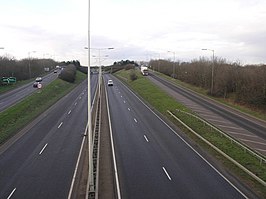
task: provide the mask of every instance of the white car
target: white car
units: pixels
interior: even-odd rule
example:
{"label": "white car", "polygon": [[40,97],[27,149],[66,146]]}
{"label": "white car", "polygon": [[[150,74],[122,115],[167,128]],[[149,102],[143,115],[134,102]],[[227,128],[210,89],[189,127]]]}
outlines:
{"label": "white car", "polygon": [[42,81],[42,77],[37,77],[36,80],[36,82],[41,82]]}
{"label": "white car", "polygon": [[108,84],[106,85],[110,86],[113,86],[113,81],[112,80],[108,80]]}

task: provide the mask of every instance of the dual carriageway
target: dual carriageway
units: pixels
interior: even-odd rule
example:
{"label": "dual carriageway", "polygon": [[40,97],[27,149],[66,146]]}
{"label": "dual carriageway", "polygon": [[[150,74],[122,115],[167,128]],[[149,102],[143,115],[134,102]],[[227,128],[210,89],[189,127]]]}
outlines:
{"label": "dual carriageway", "polygon": [[[218,169],[198,152],[180,136],[178,131],[173,129],[121,82],[109,74],[105,74],[103,77],[109,104],[110,118],[118,174],[117,183],[117,197],[124,198],[257,198],[254,194],[246,187]],[[80,147],[87,122],[87,84],[84,82],[39,117],[32,126],[25,130],[24,135],[4,150],[1,146],[0,157],[0,198],[68,198],[69,191]],[[167,83],[155,76],[148,76],[152,81],[170,93],[180,101],[192,108],[203,117],[207,115],[212,119],[219,121],[223,127],[235,122],[229,118],[230,122],[221,123],[225,117],[206,109],[211,105],[204,106],[192,100],[191,97],[185,96]],[[98,81],[97,75],[92,75],[91,82],[91,93],[95,93]],[[254,136],[258,136],[260,140],[254,142],[265,144],[265,139],[259,130]],[[108,79],[113,79],[114,87],[106,87]],[[261,153],[264,149],[256,145]],[[242,126],[230,129],[246,128]]]}

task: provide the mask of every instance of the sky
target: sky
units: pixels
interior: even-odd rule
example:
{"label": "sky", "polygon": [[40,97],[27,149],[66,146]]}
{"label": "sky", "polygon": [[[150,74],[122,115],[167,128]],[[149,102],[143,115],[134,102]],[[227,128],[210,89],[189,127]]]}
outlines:
{"label": "sky", "polygon": [[0,56],[7,55],[19,59],[31,57],[38,58],[51,58],[58,61],[79,60],[83,66],[88,64],[88,47],[90,42],[90,65],[108,65],[120,60],[148,61],[152,59],[166,59],[178,61],[189,61],[205,57],[211,59],[212,51],[205,51],[201,49],[212,49],[217,57],[225,59],[229,62],[237,62],[241,64],[266,64],[266,0],[224,0],[220,1],[208,0],[91,0],[89,10],[88,0],[0,0],[0,49]]}

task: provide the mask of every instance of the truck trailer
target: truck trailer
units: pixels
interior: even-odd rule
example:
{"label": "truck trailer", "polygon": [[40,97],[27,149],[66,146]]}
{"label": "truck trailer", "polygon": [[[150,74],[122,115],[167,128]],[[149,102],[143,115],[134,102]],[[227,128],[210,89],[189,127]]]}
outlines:
{"label": "truck trailer", "polygon": [[148,76],[148,67],[144,66],[141,66],[141,72],[143,76]]}

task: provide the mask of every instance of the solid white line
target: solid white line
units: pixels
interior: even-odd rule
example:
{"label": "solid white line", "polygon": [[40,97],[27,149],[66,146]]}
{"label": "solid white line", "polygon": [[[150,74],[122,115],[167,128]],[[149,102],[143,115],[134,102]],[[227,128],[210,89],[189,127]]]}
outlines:
{"label": "solid white line", "polygon": [[134,121],[137,123],[136,117],[135,119],[134,117]]}
{"label": "solid white line", "polygon": [[47,142],[45,145],[39,153],[39,155],[41,155],[47,146],[48,144]]}
{"label": "solid white line", "polygon": [[10,199],[16,190],[16,188],[14,188],[12,192],[10,194],[7,199]]}
{"label": "solid white line", "polygon": [[68,113],[68,116],[71,112],[71,109]]}
{"label": "solid white line", "polygon": [[148,139],[145,134],[144,137],[147,143],[148,142],[150,141]]}
{"label": "solid white line", "polygon": [[111,121],[110,115],[109,104],[108,97],[106,89],[105,91],[107,107],[108,119],[109,123],[109,127],[111,143],[112,152],[114,168],[115,177],[116,185],[117,198],[120,199],[121,199],[121,195],[119,179],[117,165],[115,151],[115,149],[113,135]]}
{"label": "solid white line", "polygon": [[130,108],[128,108],[128,111],[130,111]]}
{"label": "solid white line", "polygon": [[[75,167],[74,174],[72,180],[71,185],[68,196],[68,199],[71,199],[73,189],[76,177],[79,164],[81,156],[82,151],[86,136],[83,136],[82,142],[79,153],[77,162]],[[85,134],[87,132],[88,124],[84,133]]]}
{"label": "solid white line", "polygon": [[163,170],[166,175],[170,181],[172,180],[170,176],[164,167],[162,167]]}
{"label": "solid white line", "polygon": [[58,129],[62,126],[63,122],[61,122],[58,127]]}

